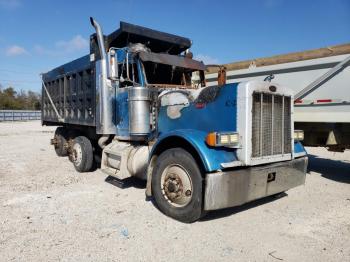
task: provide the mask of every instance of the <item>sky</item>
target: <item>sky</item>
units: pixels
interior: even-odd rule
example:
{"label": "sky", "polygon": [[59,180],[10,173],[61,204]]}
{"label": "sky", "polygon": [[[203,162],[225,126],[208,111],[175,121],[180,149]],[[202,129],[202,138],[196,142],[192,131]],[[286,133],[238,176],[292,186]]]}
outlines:
{"label": "sky", "polygon": [[194,41],[191,50],[196,58],[209,64],[216,63],[226,63],[330,46],[339,44],[350,43],[350,0],[320,0],[316,1],[284,0],[256,0],[232,1],[182,0],[171,1],[163,0],[152,1],[124,0],[89,1],[77,0],[73,1],[55,0],[0,0],[0,83],[3,88],[12,86],[17,90],[31,90],[40,92],[41,84],[39,74],[87,54],[89,50],[89,37],[94,31],[88,19],[91,15],[102,25],[104,33],[108,34],[118,29],[120,20],[187,37]]}

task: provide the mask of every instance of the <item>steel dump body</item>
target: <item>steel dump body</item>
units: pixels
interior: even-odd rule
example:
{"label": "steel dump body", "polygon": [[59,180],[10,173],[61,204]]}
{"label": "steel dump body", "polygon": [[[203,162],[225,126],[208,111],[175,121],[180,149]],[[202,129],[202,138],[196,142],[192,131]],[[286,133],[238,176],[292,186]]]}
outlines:
{"label": "steel dump body", "polygon": [[[92,63],[90,62],[89,55],[87,55],[55,69],[43,75],[43,80],[50,95],[60,115],[65,121],[65,123],[88,126],[95,126],[95,93],[95,77]],[[42,122],[46,125],[54,125],[59,123],[58,118],[48,97],[46,92],[43,89],[42,104]]]}
{"label": "steel dump body", "polygon": [[[96,127],[96,101],[98,93],[96,91],[96,61],[100,59],[99,49],[96,40],[96,34],[90,35],[90,54],[58,67],[44,74],[42,78],[51,97],[60,115],[66,124],[71,124]],[[168,51],[169,54],[178,54],[189,48],[192,45],[190,39],[123,22],[121,22],[119,29],[104,37],[107,51],[110,47],[122,48],[126,46],[130,43],[147,43],[151,50],[157,52],[164,52]],[[43,87],[42,98],[42,123],[46,125],[53,125],[61,123]]]}

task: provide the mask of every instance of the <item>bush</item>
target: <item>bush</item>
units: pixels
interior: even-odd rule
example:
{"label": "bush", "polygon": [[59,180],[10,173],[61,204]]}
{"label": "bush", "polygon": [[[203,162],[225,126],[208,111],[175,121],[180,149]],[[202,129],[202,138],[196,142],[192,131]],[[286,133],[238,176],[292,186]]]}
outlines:
{"label": "bush", "polygon": [[18,94],[13,87],[9,87],[4,89],[3,90],[0,84],[0,110],[40,110],[41,108],[41,95],[35,92],[31,91],[27,91],[21,90]]}

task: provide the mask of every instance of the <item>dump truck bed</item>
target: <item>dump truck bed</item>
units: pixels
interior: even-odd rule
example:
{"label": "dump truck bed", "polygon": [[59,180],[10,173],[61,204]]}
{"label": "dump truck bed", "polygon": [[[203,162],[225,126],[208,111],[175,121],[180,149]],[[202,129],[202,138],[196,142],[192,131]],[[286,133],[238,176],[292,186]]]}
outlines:
{"label": "dump truck bed", "polygon": [[52,70],[42,76],[46,89],[43,86],[42,93],[42,122],[46,125],[53,125],[58,123],[59,119],[52,105],[48,95],[48,92],[56,108],[58,113],[65,123],[91,126],[95,126],[95,79],[93,67],[93,63],[90,63],[89,54],[71,62],[63,65]]}
{"label": "dump truck bed", "polygon": [[[61,125],[62,123],[96,127],[96,87],[95,61],[100,60],[99,50],[96,39],[96,34],[90,35],[90,54],[58,67],[42,75],[42,77],[45,87],[42,88],[42,123],[45,125]],[[120,28],[108,35],[104,36],[107,51],[111,47],[123,48],[132,43],[139,43],[144,44],[154,52],[173,54],[175,55],[179,54],[191,46],[191,40],[187,38],[163,32],[124,22],[120,22]],[[53,104],[51,102],[49,96],[51,97]]]}

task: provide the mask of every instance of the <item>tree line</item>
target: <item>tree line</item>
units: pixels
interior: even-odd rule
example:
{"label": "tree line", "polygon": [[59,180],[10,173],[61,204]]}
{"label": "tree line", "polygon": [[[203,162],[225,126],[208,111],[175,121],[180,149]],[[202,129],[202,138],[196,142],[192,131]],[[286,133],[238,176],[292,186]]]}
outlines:
{"label": "tree line", "polygon": [[31,91],[26,91],[22,90],[18,92],[12,87],[3,88],[0,83],[0,110],[40,110],[41,108],[41,95],[38,93]]}

